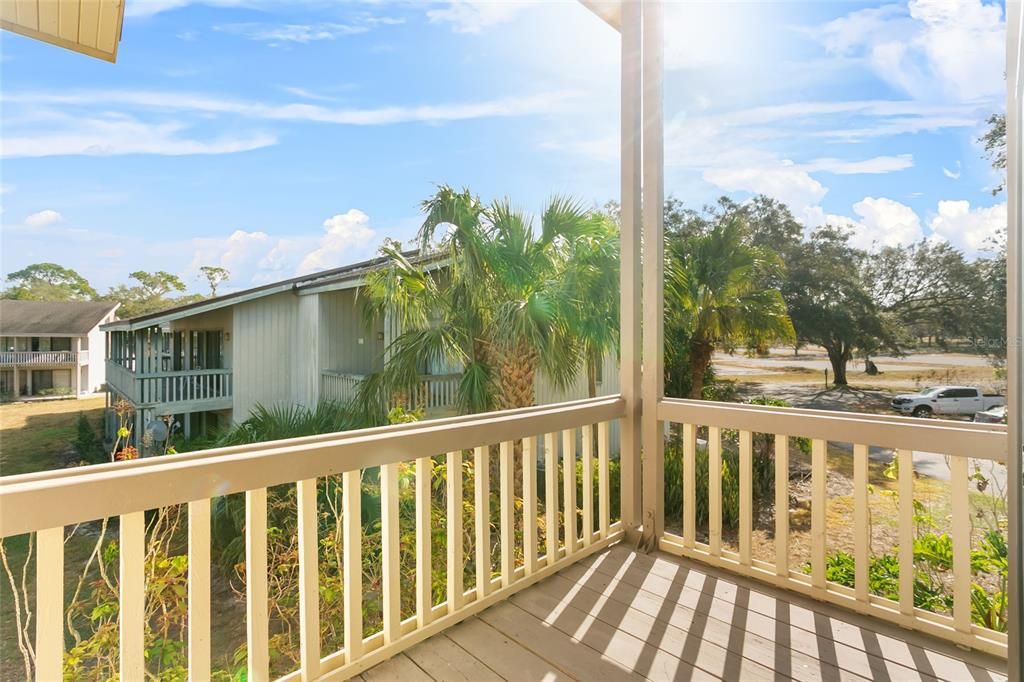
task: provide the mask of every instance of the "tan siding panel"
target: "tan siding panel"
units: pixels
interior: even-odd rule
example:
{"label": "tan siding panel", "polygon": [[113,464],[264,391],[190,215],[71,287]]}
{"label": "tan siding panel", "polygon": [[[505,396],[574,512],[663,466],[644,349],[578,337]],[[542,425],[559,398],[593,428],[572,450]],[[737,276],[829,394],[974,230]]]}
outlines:
{"label": "tan siding panel", "polygon": [[[61,3],[59,13],[59,37],[65,40],[77,42],[79,37],[79,25],[80,7],[78,3]],[[44,2],[50,1],[48,0],[41,0]]]}
{"label": "tan siding panel", "polygon": [[96,48],[98,43],[97,40],[99,27],[100,9],[100,0],[83,0],[80,11],[79,18],[79,42],[87,47]]}
{"label": "tan siding panel", "polygon": [[[60,6],[57,0],[38,0],[38,13],[39,31],[53,35],[59,35],[59,24]],[[66,3],[74,6],[77,12],[77,3]]]}
{"label": "tan siding panel", "polygon": [[17,6],[16,10],[18,23],[27,28],[34,30],[39,30],[38,7],[36,0],[17,0]]}
{"label": "tan siding panel", "polygon": [[120,22],[119,4],[125,0],[101,0],[98,24],[96,47],[101,51],[112,53],[116,52]]}

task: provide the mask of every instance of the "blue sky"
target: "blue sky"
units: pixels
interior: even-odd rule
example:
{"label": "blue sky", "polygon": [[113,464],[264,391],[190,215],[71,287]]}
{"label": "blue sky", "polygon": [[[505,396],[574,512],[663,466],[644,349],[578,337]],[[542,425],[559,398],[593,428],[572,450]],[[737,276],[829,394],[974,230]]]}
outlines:
{"label": "blue sky", "polygon": [[[104,290],[137,269],[174,271],[198,291],[197,267],[222,264],[234,273],[228,288],[241,288],[370,257],[385,237],[409,240],[419,224],[418,206],[437,182],[469,186],[486,199],[507,195],[534,212],[554,193],[568,193],[595,205],[618,196],[618,35],[576,2],[416,2],[297,0],[130,0],[116,66],[6,33],[0,41],[2,162],[2,271],[47,259],[75,268]],[[760,191],[781,198],[811,227],[827,222],[850,225],[860,245],[907,243],[923,238],[947,239],[973,256],[1005,218],[1005,197],[990,194],[997,180],[977,143],[986,116],[1005,107],[1003,5],[977,0],[914,0],[894,3],[786,2],[679,2],[666,5],[666,189],[693,206],[727,193],[740,201]]]}

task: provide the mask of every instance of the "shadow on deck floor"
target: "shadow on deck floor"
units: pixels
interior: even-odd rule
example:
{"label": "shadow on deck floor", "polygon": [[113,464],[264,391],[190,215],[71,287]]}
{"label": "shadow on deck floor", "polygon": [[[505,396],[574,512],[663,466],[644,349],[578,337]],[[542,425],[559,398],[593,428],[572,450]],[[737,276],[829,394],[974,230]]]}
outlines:
{"label": "shadow on deck floor", "polygon": [[645,556],[618,545],[572,566],[362,674],[362,679],[371,682],[386,680],[668,680],[797,680],[804,681],[863,680],[896,681],[911,680],[1006,681],[1005,662],[987,655],[965,651],[943,641],[783,591],[688,560],[661,553]]}

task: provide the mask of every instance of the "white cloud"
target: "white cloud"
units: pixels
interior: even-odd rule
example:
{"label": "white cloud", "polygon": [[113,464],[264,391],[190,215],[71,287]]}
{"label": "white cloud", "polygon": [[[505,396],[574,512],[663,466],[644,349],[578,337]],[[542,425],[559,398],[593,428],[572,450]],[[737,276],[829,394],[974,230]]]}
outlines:
{"label": "white cloud", "polygon": [[257,132],[241,135],[228,135],[207,139],[199,139],[183,134],[190,126],[176,121],[149,123],[124,115],[113,115],[102,118],[65,118],[59,123],[51,119],[43,129],[24,131],[10,128],[5,134],[0,154],[3,158],[36,157],[71,155],[104,156],[129,154],[188,155],[223,154],[244,152],[276,144],[276,137],[270,133]]}
{"label": "white cloud", "polygon": [[923,236],[920,218],[911,207],[891,199],[883,197],[867,197],[853,205],[854,212],[860,217],[859,221],[852,224],[853,230],[852,244],[860,248],[868,249],[874,246],[898,246],[911,244],[920,240]]}
{"label": "white cloud", "polygon": [[184,92],[120,90],[110,91],[4,93],[1,100],[5,103],[41,106],[81,105],[126,106],[155,110],[164,113],[172,111],[208,114],[233,114],[253,119],[282,121],[327,123],[343,125],[382,125],[417,122],[441,122],[496,117],[510,117],[552,113],[564,110],[566,103],[580,95],[577,91],[563,90],[477,101],[431,105],[395,106],[350,109],[334,108],[305,103],[271,104]]}
{"label": "white cloud", "polygon": [[1002,76],[1005,67],[1003,10],[999,3],[985,3],[980,0],[911,0],[906,6],[895,4],[859,10],[810,30],[830,53],[837,56],[863,60],[880,78],[920,99],[933,99],[938,96],[958,101],[994,100],[1000,98],[1005,88]]}
{"label": "white cloud", "polygon": [[942,169],[943,175],[948,178],[955,180],[959,180],[961,176],[961,164],[959,160],[956,163],[956,171],[950,170],[944,167]]}
{"label": "white cloud", "polygon": [[883,174],[907,169],[913,167],[913,159],[911,154],[902,154],[895,156],[880,156],[862,160],[846,160],[834,158],[819,158],[799,165],[802,169],[811,172],[819,171],[842,175],[857,174]]}
{"label": "white cloud", "polygon": [[321,23],[287,24],[245,23],[228,24],[215,26],[215,30],[241,36],[250,40],[276,45],[291,43],[304,44],[317,41],[334,40],[341,37],[366,33],[376,26],[401,24],[405,22],[402,18],[362,16],[350,23],[325,22]]}
{"label": "white cloud", "polygon": [[318,247],[306,255],[299,264],[298,271],[301,274],[338,266],[355,260],[345,254],[353,251],[364,253],[368,250],[376,233],[369,225],[369,216],[358,209],[351,209],[343,214],[337,214],[324,221],[323,226],[326,232],[321,238]]}
{"label": "white cloud", "polygon": [[969,201],[962,200],[939,201],[936,214],[928,223],[935,237],[946,240],[969,255],[974,255],[985,249],[987,241],[1007,226],[1007,207],[1005,202],[989,207],[971,208]]}
{"label": "white cloud", "polygon": [[12,185],[5,183],[0,183],[0,194],[6,194],[12,192],[14,188]]}
{"label": "white cloud", "polygon": [[24,223],[27,226],[36,228],[49,226],[60,222],[64,219],[59,212],[51,209],[47,209],[32,214],[26,217]]}
{"label": "white cloud", "polygon": [[521,1],[481,0],[451,0],[445,7],[427,10],[426,14],[431,23],[450,24],[455,33],[478,33],[487,28],[510,21],[524,10],[530,7],[533,3]]}
{"label": "white cloud", "polygon": [[182,8],[192,4],[202,4],[219,7],[228,7],[250,5],[255,4],[250,0],[128,0],[125,9],[125,16],[130,17],[149,17],[163,12]]}
{"label": "white cloud", "polygon": [[703,173],[704,180],[730,192],[741,191],[770,196],[787,204],[797,217],[806,219],[810,210],[821,202],[828,190],[804,170],[788,161],[776,166],[710,169]]}
{"label": "white cloud", "polygon": [[263,231],[236,230],[226,237],[206,237],[193,239],[181,247],[170,248],[165,244],[162,251],[191,253],[190,261],[184,269],[186,279],[191,283],[199,278],[199,268],[204,265],[217,265],[231,271],[230,289],[236,289],[279,281],[293,276],[345,265],[369,257],[376,248],[376,231],[370,227],[369,215],[358,209],[351,209],[325,219],[320,233],[306,232],[284,236],[276,236]]}

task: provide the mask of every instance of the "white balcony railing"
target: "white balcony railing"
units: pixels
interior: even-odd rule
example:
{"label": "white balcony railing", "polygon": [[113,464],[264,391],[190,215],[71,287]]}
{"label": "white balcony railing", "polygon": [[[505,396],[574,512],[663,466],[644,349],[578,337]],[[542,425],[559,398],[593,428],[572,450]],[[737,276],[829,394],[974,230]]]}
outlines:
{"label": "white balcony railing", "polygon": [[346,373],[333,370],[321,370],[321,399],[341,403],[346,403],[355,397],[358,384],[364,379],[364,375]]}
{"label": "white balcony railing", "polygon": [[[609,422],[623,416],[626,403],[618,396],[550,406],[409,424],[4,478],[0,484],[0,538],[36,532],[35,666],[37,679],[61,678],[65,642],[64,545],[66,528],[87,521],[119,516],[119,661],[121,679],[143,679],[146,667],[145,511],[188,503],[188,678],[210,679],[211,603],[210,578],[211,490],[220,495],[245,492],[245,573],[248,680],[267,680],[270,676],[267,552],[267,488],[289,483],[296,488],[301,665],[280,679],[347,679],[621,538],[621,524],[612,523]],[[337,651],[321,652],[318,571],[317,478],[342,476],[344,581],[341,599],[344,605],[344,647]],[[400,616],[399,466],[415,462],[416,615],[403,620]],[[382,552],[382,628],[371,636],[363,636],[362,551]],[[365,468],[381,467],[381,547],[365,548],[361,524],[361,477]],[[476,578],[473,590],[463,587],[463,492],[465,456],[472,457]],[[432,547],[433,456],[446,452],[443,486],[448,521],[445,556]],[[432,569],[439,564],[446,567],[447,597],[440,605],[432,604]],[[500,513],[491,519],[489,474],[494,456],[498,459]],[[543,481],[537,482],[538,466],[523,466],[521,482],[514,479],[519,448],[524,462],[536,464],[543,444]],[[582,472],[581,490],[591,491],[577,500],[577,464]],[[518,513],[514,490],[522,486],[522,511]]]}
{"label": "white balcony railing", "polygon": [[88,351],[1,351],[0,356],[0,365],[47,365],[82,364],[88,362]]}
{"label": "white balcony railing", "polygon": [[156,373],[136,376],[136,394],[139,405],[170,403],[216,401],[232,398],[232,369],[206,369]]}
{"label": "white balcony railing", "polygon": [[[458,386],[461,379],[461,374],[444,374],[442,375],[421,375],[417,386],[408,393],[407,400],[409,409],[418,409],[431,410],[452,408],[456,405]],[[359,382],[364,379],[365,375],[347,373],[334,370],[321,370],[321,399],[345,403],[355,397]]]}
{"label": "white balcony railing", "polygon": [[[682,480],[665,481],[665,485],[682,488],[681,534],[663,532],[659,545],[662,550],[698,559],[791,590],[1003,657],[1007,655],[1007,634],[972,623],[972,540],[971,477],[977,464],[1006,463],[1007,434],[1005,426],[797,409],[666,399],[659,404],[658,419],[678,426],[682,442]],[[936,613],[915,607],[915,530],[919,522],[921,496],[915,496],[914,452],[946,457],[950,475],[949,500],[938,501],[949,510],[949,534],[952,540],[951,572],[953,601],[951,614]],[[869,502],[869,453],[874,447],[894,450],[899,474],[894,497],[897,505],[898,601],[870,593],[871,521]],[[828,444],[846,444],[853,474],[853,536],[856,585],[852,588],[826,580],[826,561],[834,517],[828,516]],[[708,475],[706,543],[698,540],[696,518],[697,502],[695,461],[699,448],[698,431],[706,437],[707,472],[723,471],[723,434],[728,429],[738,446],[739,486],[737,552],[723,548],[723,476]],[[753,557],[752,443],[755,434],[767,436],[774,460],[775,559],[767,562]],[[810,575],[790,563],[790,445],[796,437],[810,439]]]}
{"label": "white balcony railing", "polygon": [[138,375],[119,364],[108,360],[106,364],[106,378],[108,386],[136,405],[150,405],[192,402],[213,402],[222,403],[232,397],[232,372],[231,368],[164,372]]}

